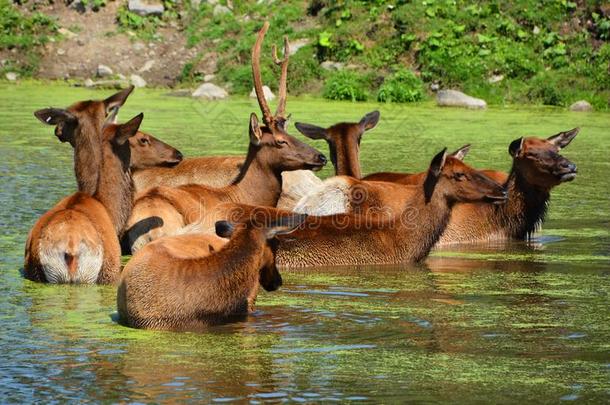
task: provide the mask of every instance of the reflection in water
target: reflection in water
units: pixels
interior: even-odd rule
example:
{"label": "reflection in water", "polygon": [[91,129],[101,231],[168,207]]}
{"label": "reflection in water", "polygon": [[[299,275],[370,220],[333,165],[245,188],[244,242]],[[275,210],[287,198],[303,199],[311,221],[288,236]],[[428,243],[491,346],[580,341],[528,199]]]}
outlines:
{"label": "reflection in water", "polygon": [[[48,402],[50,398],[80,402],[163,402],[228,400],[329,402],[333,400],[383,402],[507,402],[608,401],[609,342],[610,236],[605,158],[607,115],[590,114],[578,144],[570,145],[569,157],[579,164],[579,179],[554,193],[550,216],[543,234],[531,243],[486,244],[444,247],[421,265],[324,268],[282,271],[285,284],[279,292],[259,295],[257,312],[240,323],[215,327],[204,333],[176,333],[133,330],[116,324],[115,288],[98,286],[51,286],[32,283],[19,276],[26,232],[40,214],[74,188],[69,148],[59,145],[47,129],[29,115],[33,105],[65,105],[77,98],[100,98],[89,90],[58,87],[49,92],[25,85],[10,93],[0,89],[0,101],[12,119],[0,119],[0,205],[9,209],[0,210],[0,392],[3,402]],[[371,172],[389,169],[381,165],[401,167],[407,155],[412,165],[425,165],[428,154],[414,153],[409,142],[396,142],[396,147],[388,148],[389,128],[400,127],[396,117],[416,115],[427,122],[420,139],[435,144],[445,137],[447,125],[467,125],[480,133],[487,133],[490,122],[507,123],[496,127],[497,137],[480,137],[469,158],[472,165],[493,166],[506,157],[505,144],[515,138],[514,122],[529,123],[518,129],[534,134],[554,134],[558,119],[570,128],[572,116],[545,110],[541,112],[490,109],[482,116],[444,109],[444,120],[436,119],[439,112],[425,107],[408,107],[403,114],[388,114],[376,130],[380,141],[368,137],[362,151],[364,164]],[[185,153],[243,153],[243,134],[225,134],[202,127],[203,134],[184,145],[183,122],[201,122],[180,98],[162,99],[157,93],[140,90],[130,98],[125,117],[152,107],[157,117],[149,122],[151,133],[168,134],[167,142],[185,146]],[[315,101],[294,101],[291,108],[301,121],[317,121]],[[324,104],[330,121],[353,119],[353,104]],[[248,116],[251,106],[246,100],[229,102],[235,116]],[[471,142],[470,132],[456,137],[455,144]],[[364,112],[379,106],[362,105]],[[383,152],[387,159],[375,159]]]}

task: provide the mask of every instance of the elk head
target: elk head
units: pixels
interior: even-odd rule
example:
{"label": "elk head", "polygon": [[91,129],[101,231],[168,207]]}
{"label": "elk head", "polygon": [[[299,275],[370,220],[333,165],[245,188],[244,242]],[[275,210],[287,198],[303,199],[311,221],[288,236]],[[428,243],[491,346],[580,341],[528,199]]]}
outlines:
{"label": "elk head", "polygon": [[124,171],[127,172],[131,164],[131,149],[130,140],[137,135],[140,126],[144,116],[144,114],[140,113],[124,124],[114,124],[114,123],[105,125],[103,129],[103,139],[102,141],[104,145],[109,144],[113,153],[117,156],[121,163]]}
{"label": "elk head", "polygon": [[259,272],[259,282],[266,291],[276,291],[282,284],[282,278],[276,266],[276,254],[278,246],[278,242],[275,238],[280,235],[289,234],[299,227],[307,218],[307,214],[293,214],[281,216],[267,215],[267,211],[260,211],[259,214],[266,214],[264,215],[252,215],[247,219],[242,222],[236,224],[225,221],[217,221],[215,227],[217,235],[224,238],[236,238],[238,233],[245,235],[245,241],[250,244],[262,243],[263,247],[263,251],[257,265]]}
{"label": "elk head", "polygon": [[272,114],[264,94],[260,66],[260,56],[262,44],[269,25],[266,21],[258,34],[252,50],[252,67],[254,88],[261,111],[264,125],[259,125],[258,119],[254,113],[250,116],[250,135],[251,145],[260,149],[259,153],[266,153],[265,159],[275,172],[304,169],[319,170],[326,164],[327,158],[316,150],[288,134],[286,128],[288,118],[286,114],[287,78],[289,51],[288,39],[284,37],[284,52],[283,59],[278,59],[277,50],[273,45],[273,59],[275,64],[281,66],[281,73],[279,87],[278,105],[275,114]]}
{"label": "elk head", "polygon": [[509,147],[509,152],[513,158],[513,170],[530,184],[547,189],[549,189],[563,182],[573,181],[577,173],[577,166],[560,154],[560,150],[569,145],[579,132],[579,127],[574,129],[556,134],[546,139],[534,137],[520,138],[512,142]]}
{"label": "elk head", "polygon": [[442,193],[450,203],[457,202],[479,202],[483,201],[495,203],[504,203],[507,198],[507,193],[505,187],[499,184],[481,172],[469,166],[460,160],[459,156],[447,155],[445,148],[433,158],[424,182],[424,191],[427,203],[432,197],[433,193]]}
{"label": "elk head", "polygon": [[131,86],[103,100],[90,100],[77,102],[65,109],[59,108],[47,108],[36,111],[34,114],[39,120],[45,124],[55,126],[55,134],[61,142],[68,142],[74,147],[83,129],[89,127],[92,131],[91,133],[102,133],[99,130],[104,124],[114,120],[119,109],[125,102],[135,87]]}
{"label": "elk head", "polygon": [[138,131],[135,136],[129,138],[129,142],[131,151],[131,168],[136,170],[159,166],[166,166],[170,167],[176,165],[182,161],[183,157],[182,153],[173,147],[146,133]]}
{"label": "elk head", "polygon": [[369,130],[375,127],[379,121],[380,115],[379,111],[374,111],[367,114],[357,123],[339,123],[327,128],[323,128],[315,125],[297,122],[295,125],[299,132],[311,139],[324,139],[328,144],[330,152],[331,161],[335,168],[335,175],[346,175],[361,179],[361,173],[359,159],[359,152],[361,139],[365,131]]}

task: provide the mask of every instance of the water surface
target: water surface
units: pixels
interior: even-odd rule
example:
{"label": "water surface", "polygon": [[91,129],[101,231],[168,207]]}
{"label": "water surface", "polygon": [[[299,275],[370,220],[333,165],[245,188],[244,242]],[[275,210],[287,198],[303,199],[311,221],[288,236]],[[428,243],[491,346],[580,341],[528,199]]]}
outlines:
{"label": "water surface", "polygon": [[[534,243],[468,246],[437,251],[421,265],[346,267],[283,271],[284,285],[278,292],[259,295],[257,312],[244,322],[213,328],[207,333],[176,333],[133,330],[116,324],[115,288],[38,285],[20,276],[26,234],[36,219],[62,197],[74,191],[71,148],[56,141],[51,128],[40,124],[31,113],[38,108],[67,105],[76,100],[104,97],[112,92],[27,83],[20,85],[0,84],[0,397],[4,403],[58,400],[125,402],[199,401],[234,402],[413,402],[452,401],[469,402],[574,401],[607,402],[610,398],[610,219],[609,182],[610,116],[606,113],[578,114],[550,108],[492,108],[485,112],[442,109],[427,104],[411,106],[335,103],[312,99],[289,99],[288,108],[296,120],[326,126],[341,120],[356,121],[368,111],[380,108],[382,116],[379,126],[365,135],[361,144],[364,173],[382,170],[422,170],[441,147],[456,148],[466,143],[474,144],[467,161],[478,167],[509,169],[508,143],[523,134],[545,136],[580,125],[581,133],[563,153],[579,166],[578,179],[554,189],[548,221]],[[165,96],[163,91],[137,90],[120,114],[123,120],[144,111],[143,129],[180,148],[187,156],[246,153],[248,114],[258,110],[255,101],[244,99],[212,103]],[[326,153],[325,143],[309,141]]]}

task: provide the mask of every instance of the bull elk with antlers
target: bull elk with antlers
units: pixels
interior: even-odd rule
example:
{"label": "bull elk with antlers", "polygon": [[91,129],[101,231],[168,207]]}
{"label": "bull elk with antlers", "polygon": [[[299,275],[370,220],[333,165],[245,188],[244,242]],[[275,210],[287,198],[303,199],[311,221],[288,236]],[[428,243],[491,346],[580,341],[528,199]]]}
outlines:
{"label": "bull elk with antlers", "polygon": [[310,170],[318,170],[326,164],[326,157],[316,150],[288,134],[286,130],[286,88],[288,60],[288,43],[285,38],[285,54],[283,59],[279,61],[275,47],[273,54],[275,62],[280,64],[281,70],[278,107],[274,116],[264,96],[260,67],[260,54],[263,40],[269,26],[266,22],[258,34],[252,50],[252,68],[255,91],[262,114],[264,125],[260,125],[256,114],[252,113],[250,117],[249,133],[250,139],[247,156],[237,176],[230,185],[220,188],[215,188],[198,184],[183,185],[175,188],[165,187],[155,187],[140,195],[136,200],[126,237],[126,243],[134,252],[150,241],[160,237],[173,234],[186,225],[199,222],[204,230],[211,230],[217,220],[226,219],[224,206],[229,203],[245,203],[264,206],[276,206],[282,190],[282,172],[305,169]]}

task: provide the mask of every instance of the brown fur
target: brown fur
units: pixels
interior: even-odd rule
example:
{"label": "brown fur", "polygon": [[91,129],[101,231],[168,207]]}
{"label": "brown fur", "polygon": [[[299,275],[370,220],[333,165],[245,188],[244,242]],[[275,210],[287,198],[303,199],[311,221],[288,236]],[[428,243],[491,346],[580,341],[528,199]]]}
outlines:
{"label": "brown fur", "polygon": [[[448,157],[440,169],[435,168],[439,161],[439,155],[434,159],[425,185],[395,185],[396,192],[400,189],[402,205],[400,211],[390,213],[369,206],[365,212],[319,217],[309,216],[303,225],[290,235],[279,237],[277,263],[282,266],[295,267],[401,263],[419,261],[426,257],[443,232],[448,222],[453,204],[463,199],[480,200],[493,196],[501,199],[504,195],[503,188],[473,169],[469,168],[460,161],[453,161]],[[244,207],[235,207],[231,213],[233,217],[253,216],[252,208]],[[272,218],[278,211],[256,206],[255,210]],[[469,178],[464,181],[455,180],[455,173],[467,170]],[[466,187],[464,183],[472,183]]]}
{"label": "brown fur", "polygon": [[[460,203],[455,206],[448,226],[440,240],[438,245],[465,242],[470,242],[509,239],[528,239],[543,222],[551,189],[561,183],[560,174],[576,169],[570,167],[571,163],[558,153],[562,147],[566,147],[579,132],[578,128],[559,133],[546,139],[534,137],[524,138],[518,152],[513,157],[513,166],[510,173],[491,170],[480,170],[495,181],[504,185],[508,192],[508,201],[502,205],[492,205],[476,203]],[[389,181],[401,184],[422,184],[425,176],[425,172],[417,174],[377,173],[365,177],[364,180],[374,180]],[[520,143],[519,139],[510,144]],[[560,175],[554,174],[554,170]]]}
{"label": "brown fur", "polygon": [[63,142],[68,142],[75,148],[74,163],[74,169],[77,181],[78,190],[87,194],[92,195],[97,190],[102,154],[100,147],[102,132],[102,127],[111,115],[115,115],[118,109],[122,106],[133,89],[133,85],[103,100],[94,100],[80,101],[73,104],[65,110],[53,108],[39,110],[35,112],[35,116],[43,123],[56,126],[55,133],[59,140]]}
{"label": "brown fur", "polygon": [[131,327],[154,329],[187,330],[200,329],[215,323],[225,322],[233,318],[253,311],[259,283],[270,292],[281,286],[281,277],[275,266],[274,242],[270,241],[279,231],[287,232],[300,224],[303,216],[292,215],[266,227],[251,220],[238,225],[228,243],[206,235],[187,235],[192,242],[183,247],[175,237],[164,238],[149,244],[135,254],[124,270],[117,294],[117,306],[121,321]]}
{"label": "brown fur", "polygon": [[[109,125],[103,130],[101,164],[98,176],[98,185],[92,197],[81,191],[64,199],[38,220],[30,232],[26,244],[24,270],[25,277],[37,281],[59,281],[47,279],[45,270],[62,267],[55,260],[53,267],[48,264],[51,257],[59,257],[63,251],[69,273],[70,268],[87,263],[96,263],[86,268],[86,275],[98,274],[94,281],[91,277],[76,278],[70,277],[57,278],[63,282],[94,282],[107,284],[115,282],[120,270],[120,247],[117,236],[124,226],[132,206],[132,187],[129,170],[130,150],[127,135],[134,136],[143,117],[139,116],[123,126]],[[98,249],[101,249],[102,262],[100,268],[95,267],[100,263],[96,258]]]}
{"label": "brown fur", "polygon": [[339,123],[327,128],[323,128],[310,124],[296,122],[295,127],[304,135],[312,139],[323,139],[327,142],[329,147],[331,160],[335,169],[335,175],[351,176],[357,179],[362,178],[359,157],[360,144],[364,132],[373,128],[377,125],[380,115],[377,110],[367,114],[357,123]]}

